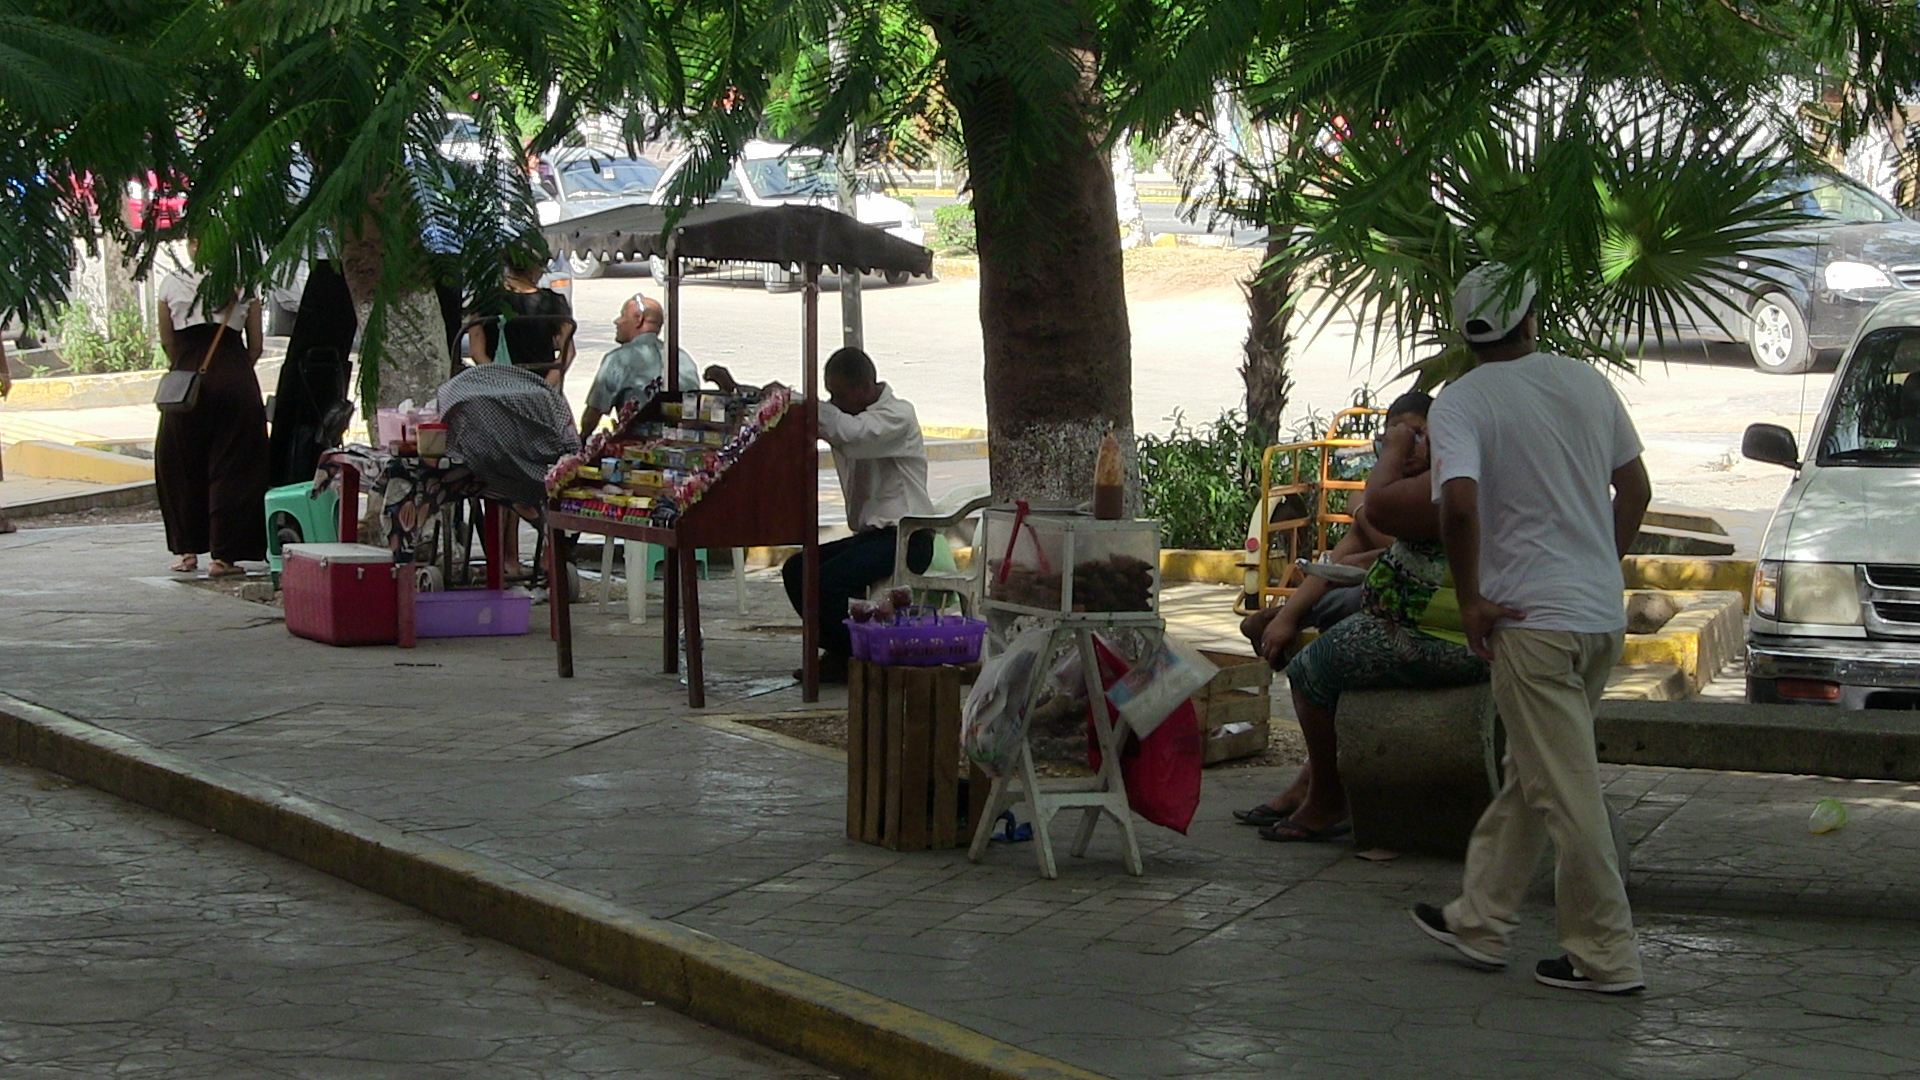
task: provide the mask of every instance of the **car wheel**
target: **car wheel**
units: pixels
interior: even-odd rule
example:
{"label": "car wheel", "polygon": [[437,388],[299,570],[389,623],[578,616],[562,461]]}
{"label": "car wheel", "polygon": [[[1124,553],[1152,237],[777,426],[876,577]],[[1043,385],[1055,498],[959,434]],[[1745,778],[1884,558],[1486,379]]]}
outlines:
{"label": "car wheel", "polygon": [[606,264],[592,256],[569,252],[565,258],[571,275],[575,279],[593,280],[602,277],[606,274]]}
{"label": "car wheel", "polygon": [[884,278],[889,286],[901,286],[907,284],[911,277],[910,272],[904,271],[887,271]]}
{"label": "car wheel", "polygon": [[1796,374],[1806,371],[1813,361],[1814,351],[1810,348],[1805,320],[1788,296],[1778,293],[1770,293],[1759,300],[1751,312],[1748,341],[1751,354],[1758,369],[1769,374]]}
{"label": "car wheel", "polygon": [[648,267],[650,276],[659,286],[664,287],[668,277],[669,272],[666,260],[658,255],[648,257]]}

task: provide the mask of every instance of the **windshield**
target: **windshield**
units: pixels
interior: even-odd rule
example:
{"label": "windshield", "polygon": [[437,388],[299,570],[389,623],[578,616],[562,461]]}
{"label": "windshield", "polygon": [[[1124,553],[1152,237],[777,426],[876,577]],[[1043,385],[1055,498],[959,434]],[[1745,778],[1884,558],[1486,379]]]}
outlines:
{"label": "windshield", "polygon": [[757,196],[764,198],[808,197],[832,194],[836,189],[832,161],[823,155],[809,154],[772,158],[743,160],[741,164],[749,184]]}
{"label": "windshield", "polygon": [[1828,425],[1820,444],[1820,464],[1912,464],[1920,461],[1920,328],[1902,327],[1877,331],[1865,337],[1840,375]]}
{"label": "windshield", "polygon": [[597,198],[648,195],[653,191],[662,171],[652,163],[643,159],[589,159],[559,164],[555,172],[564,194],[571,198]]}
{"label": "windshield", "polygon": [[1873,193],[1853,183],[1828,175],[1788,175],[1769,187],[1767,195],[1773,197],[1790,196],[1787,208],[1814,218],[1814,225],[1876,224],[1902,220],[1903,216],[1895,208]]}

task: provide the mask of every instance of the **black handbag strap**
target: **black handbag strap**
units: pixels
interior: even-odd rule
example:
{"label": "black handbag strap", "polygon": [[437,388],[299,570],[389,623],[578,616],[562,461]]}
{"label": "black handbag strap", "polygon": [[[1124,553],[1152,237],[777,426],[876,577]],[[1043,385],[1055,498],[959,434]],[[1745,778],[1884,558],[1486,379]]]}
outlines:
{"label": "black handbag strap", "polygon": [[202,362],[198,369],[198,374],[204,376],[209,367],[223,337],[228,328],[229,311],[240,301],[237,291],[232,302],[215,315],[218,319],[216,331]]}

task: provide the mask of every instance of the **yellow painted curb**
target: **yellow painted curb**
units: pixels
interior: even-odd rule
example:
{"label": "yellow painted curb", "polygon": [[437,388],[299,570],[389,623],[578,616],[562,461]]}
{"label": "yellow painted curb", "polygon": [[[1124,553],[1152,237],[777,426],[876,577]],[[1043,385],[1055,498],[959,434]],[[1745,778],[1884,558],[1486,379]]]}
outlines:
{"label": "yellow painted curb", "polygon": [[1102,1080],[1098,1074],[1007,1044],[932,1015],[776,961],[689,927],[632,913],[606,900],[230,770],[197,762],[0,693],[0,755],[42,768],[282,855],[622,989],[645,995],[702,1020],[837,1071],[887,1080]]}
{"label": "yellow painted curb", "polygon": [[1731,591],[1667,592],[1687,604],[1655,634],[1626,634],[1620,665],[1673,665],[1685,677],[1687,694],[1695,693],[1732,659],[1745,637],[1742,595]]}
{"label": "yellow painted curb", "polygon": [[93,449],[38,440],[28,440],[13,445],[6,451],[6,468],[20,476],[81,481],[104,484],[123,484],[154,480],[153,462]]}
{"label": "yellow painted curb", "polygon": [[1728,591],[1740,593],[1744,605],[1749,599],[1756,562],[1749,559],[1646,555],[1627,556],[1621,563],[1627,588],[1678,591]]}
{"label": "yellow painted curb", "polygon": [[1211,583],[1237,585],[1244,584],[1245,568],[1239,565],[1242,553],[1230,550],[1162,549],[1160,556],[1161,578],[1163,583],[1176,582]]}

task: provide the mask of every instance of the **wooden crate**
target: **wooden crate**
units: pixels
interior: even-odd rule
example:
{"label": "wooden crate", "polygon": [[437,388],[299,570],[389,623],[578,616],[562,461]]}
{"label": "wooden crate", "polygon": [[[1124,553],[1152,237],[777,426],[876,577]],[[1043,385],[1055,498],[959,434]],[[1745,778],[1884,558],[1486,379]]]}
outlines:
{"label": "wooden crate", "polygon": [[[1209,764],[1262,753],[1268,745],[1272,671],[1265,661],[1254,655],[1201,650],[1203,655],[1220,669],[1205,688],[1192,698],[1205,738],[1204,764]],[[1252,723],[1252,729],[1235,735],[1214,737],[1219,728],[1237,722]]]}
{"label": "wooden crate", "polygon": [[[847,753],[848,770],[847,833],[850,838],[900,851],[968,846],[991,781],[970,764],[966,780],[961,778],[960,723],[961,689],[970,672],[957,666],[922,667],[882,666],[855,660],[849,663]],[[968,805],[960,804],[964,785]]]}

